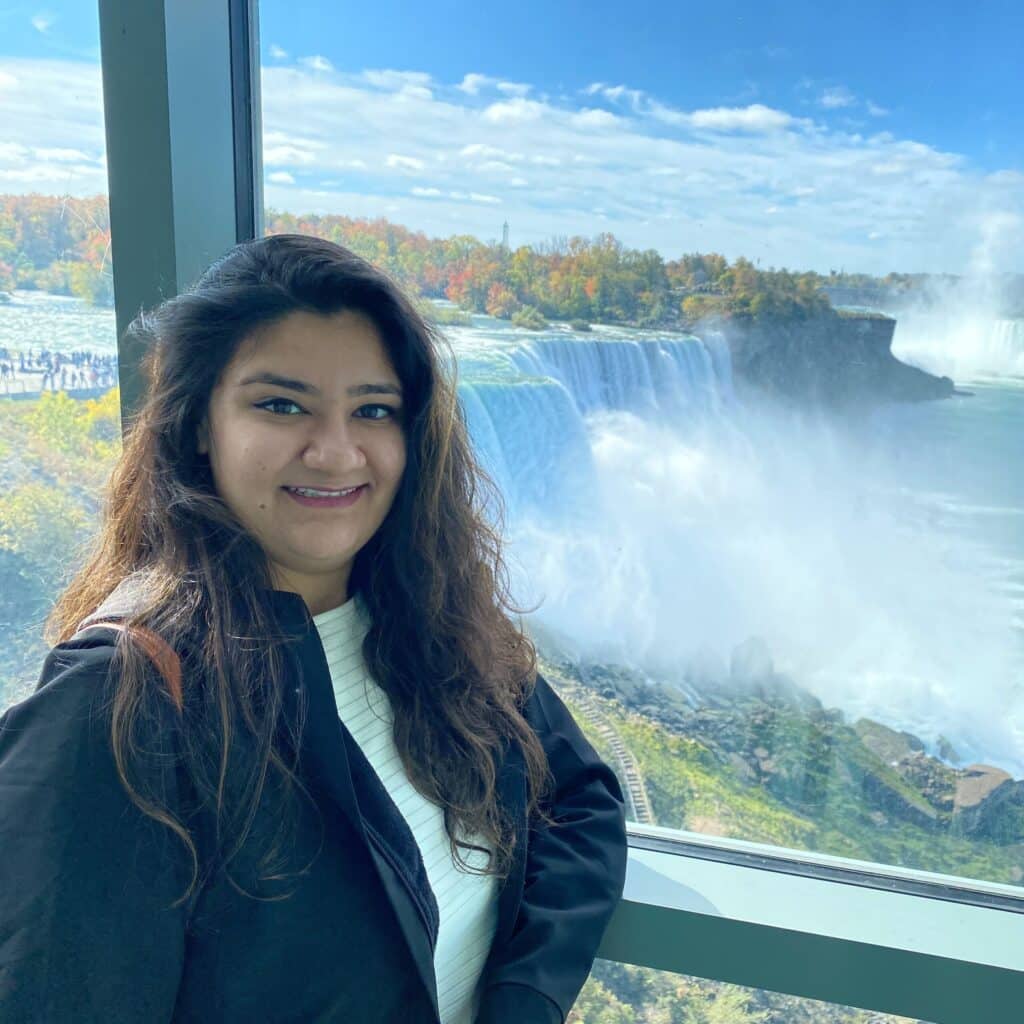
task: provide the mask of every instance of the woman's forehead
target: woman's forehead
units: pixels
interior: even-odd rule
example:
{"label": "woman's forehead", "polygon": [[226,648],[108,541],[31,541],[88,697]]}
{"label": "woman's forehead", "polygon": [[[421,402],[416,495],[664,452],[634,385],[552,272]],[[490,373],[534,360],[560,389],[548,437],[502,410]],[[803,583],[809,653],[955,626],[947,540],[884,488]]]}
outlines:
{"label": "woman's forehead", "polygon": [[332,373],[348,368],[375,367],[394,375],[389,355],[377,326],[369,317],[359,311],[345,310],[328,315],[299,311],[258,329],[242,341],[229,364],[229,376],[235,376],[248,371],[255,365],[273,364],[279,370],[293,370],[300,366]]}

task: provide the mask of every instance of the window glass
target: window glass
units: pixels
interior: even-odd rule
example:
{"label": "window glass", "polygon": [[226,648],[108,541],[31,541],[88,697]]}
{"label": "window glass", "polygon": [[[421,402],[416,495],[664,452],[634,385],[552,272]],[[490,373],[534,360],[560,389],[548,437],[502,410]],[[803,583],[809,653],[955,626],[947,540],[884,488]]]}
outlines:
{"label": "window glass", "polygon": [[0,709],[33,689],[44,652],[41,626],[64,580],[82,563],[83,547],[96,525],[101,489],[121,444],[98,34],[96,6],[66,3],[37,10],[21,5],[0,10],[0,324],[0,644],[5,652],[0,664]]}
{"label": "window glass", "polygon": [[597,959],[590,976],[568,1017],[566,1024],[640,1024],[647,1021],[669,1024],[928,1024],[924,1021],[774,993]]}
{"label": "window glass", "polygon": [[343,243],[397,276],[450,337],[459,365],[463,405],[478,454],[502,486],[515,581],[543,667],[629,790],[631,820],[1014,884],[1024,882],[1024,690],[1024,153],[1016,97],[1022,17],[1019,6],[851,5],[644,5],[443,5],[427,20],[390,0],[369,7],[260,3],[266,230],[316,233]]}

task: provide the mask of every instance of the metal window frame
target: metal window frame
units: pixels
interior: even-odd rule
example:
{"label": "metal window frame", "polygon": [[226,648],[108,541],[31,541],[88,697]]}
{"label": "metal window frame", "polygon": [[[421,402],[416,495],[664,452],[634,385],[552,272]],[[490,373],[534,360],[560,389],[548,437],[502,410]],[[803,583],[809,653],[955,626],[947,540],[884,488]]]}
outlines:
{"label": "metal window frame", "polygon": [[624,897],[606,932],[598,955],[602,958],[907,1017],[938,1024],[1000,1024],[1020,1018],[1024,996],[1024,889],[995,884],[648,826],[629,825],[629,860]]}
{"label": "metal window frame", "polygon": [[237,242],[262,234],[261,115],[259,85],[258,8],[254,0],[98,0],[115,300],[121,387],[122,423],[126,429],[144,388],[139,366],[142,355],[125,337],[125,329],[137,314],[186,288],[215,259]]}
{"label": "metal window frame", "polygon": [[[1018,1020],[1024,1001],[1024,926],[1019,895],[1014,889],[633,825],[626,891],[598,953],[602,958],[947,1024]],[[135,315],[185,288],[214,259],[236,242],[261,235],[263,217],[257,0],[99,0],[116,312],[123,419],[126,426],[141,394],[140,356],[122,335]]]}

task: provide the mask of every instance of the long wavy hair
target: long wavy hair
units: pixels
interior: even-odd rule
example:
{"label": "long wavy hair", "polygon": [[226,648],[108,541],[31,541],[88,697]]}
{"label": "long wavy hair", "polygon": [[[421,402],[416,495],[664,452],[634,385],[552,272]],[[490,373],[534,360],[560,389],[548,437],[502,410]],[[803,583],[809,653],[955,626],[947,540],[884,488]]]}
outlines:
{"label": "long wavy hair", "polygon": [[[283,665],[271,592],[274,588],[267,556],[217,495],[207,456],[197,453],[197,427],[207,411],[212,392],[239,345],[259,328],[299,311],[326,315],[357,310],[375,323],[403,389],[406,468],[392,507],[378,531],[354,558],[348,594],[362,596],[372,622],[362,648],[369,671],[390,698],[394,713],[394,740],[410,781],[423,796],[442,807],[453,858],[472,872],[460,849],[487,849],[464,839],[480,836],[490,844],[487,874],[507,877],[512,861],[516,829],[496,797],[496,768],[509,744],[518,744],[524,756],[530,822],[555,825],[542,806],[552,780],[544,749],[521,712],[536,682],[536,649],[512,618],[525,611],[512,604],[500,537],[504,511],[498,490],[474,457],[456,392],[455,363],[442,338],[387,275],[339,245],[308,236],[283,234],[237,245],[208,269],[192,288],[132,322],[129,338],[144,347],[145,396],[124,434],[123,449],[106,488],[101,527],[85,564],[57,601],[45,628],[48,643],[63,643],[126,577],[143,573],[149,584],[145,605],[127,619],[157,631],[182,658],[183,698],[178,725],[179,756],[201,805],[216,814],[216,859],[239,892],[229,867],[252,829],[262,799],[276,793],[284,824],[295,799],[313,800],[297,768],[304,714],[285,727]],[[111,675],[111,740],[118,773],[134,804],[178,835],[191,857],[192,879],[180,902],[192,897],[208,872],[187,819],[145,787],[139,765],[141,728],[158,700],[166,700],[146,656],[121,634]],[[291,877],[276,854],[288,828],[282,823],[261,862],[261,879]]]}

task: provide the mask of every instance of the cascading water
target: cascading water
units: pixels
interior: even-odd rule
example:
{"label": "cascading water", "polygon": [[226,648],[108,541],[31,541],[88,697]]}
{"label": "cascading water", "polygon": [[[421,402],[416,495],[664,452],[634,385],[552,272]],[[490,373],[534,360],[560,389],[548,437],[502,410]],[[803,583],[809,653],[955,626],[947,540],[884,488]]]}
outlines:
{"label": "cascading water", "polygon": [[499,484],[511,515],[520,517],[531,509],[553,520],[564,514],[586,519],[595,511],[598,492],[585,418],[609,411],[631,412],[644,417],[656,417],[660,412],[679,418],[717,417],[734,402],[728,351],[721,337],[706,343],[696,338],[663,338],[631,331],[637,337],[585,337],[551,333],[537,337],[507,331],[493,332],[491,348],[481,352],[480,340],[467,331],[452,332],[459,363],[460,393],[472,437],[483,462]]}
{"label": "cascading water", "polygon": [[1009,430],[1001,459],[1024,462],[1024,426],[1014,403],[994,405],[992,395],[886,410],[858,425],[740,405],[734,397],[727,350],[723,342],[604,328],[587,336],[496,329],[452,331],[461,377],[460,391],[473,440],[501,486],[509,512],[508,533],[516,600],[539,607],[530,621],[576,657],[624,663],[667,681],[729,684],[731,654],[752,637],[763,638],[779,669],[852,718],[866,714],[934,742],[943,734],[965,755],[1024,774],[1024,709],[1014,687],[1024,665],[1020,629],[1024,594],[1024,494],[999,490],[997,464],[984,461],[993,430]]}
{"label": "cascading water", "polygon": [[1001,319],[965,311],[956,314],[912,313],[899,317],[892,350],[896,356],[931,372],[946,374],[959,382],[996,379],[1024,379],[1024,320]]}

